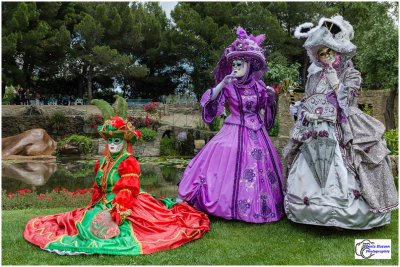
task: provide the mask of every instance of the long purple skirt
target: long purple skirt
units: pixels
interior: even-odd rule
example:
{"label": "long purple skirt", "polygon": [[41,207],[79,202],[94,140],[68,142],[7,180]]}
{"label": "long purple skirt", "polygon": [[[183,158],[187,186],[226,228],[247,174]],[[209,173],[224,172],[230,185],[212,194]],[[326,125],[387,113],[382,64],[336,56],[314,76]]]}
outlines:
{"label": "long purple skirt", "polygon": [[283,205],[281,162],[271,141],[264,127],[257,131],[238,125],[225,124],[217,135],[209,141],[205,147],[196,155],[186,168],[178,190],[178,196],[196,208],[213,215],[227,219],[234,219],[257,223],[276,221],[285,216]]}

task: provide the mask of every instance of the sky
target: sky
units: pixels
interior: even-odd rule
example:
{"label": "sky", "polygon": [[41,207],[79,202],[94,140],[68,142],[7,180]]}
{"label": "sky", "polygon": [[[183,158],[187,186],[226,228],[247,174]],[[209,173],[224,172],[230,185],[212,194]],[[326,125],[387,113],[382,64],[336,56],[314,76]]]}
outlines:
{"label": "sky", "polygon": [[170,12],[174,9],[175,5],[179,2],[177,1],[160,1],[160,5],[165,12],[168,18],[170,18]]}

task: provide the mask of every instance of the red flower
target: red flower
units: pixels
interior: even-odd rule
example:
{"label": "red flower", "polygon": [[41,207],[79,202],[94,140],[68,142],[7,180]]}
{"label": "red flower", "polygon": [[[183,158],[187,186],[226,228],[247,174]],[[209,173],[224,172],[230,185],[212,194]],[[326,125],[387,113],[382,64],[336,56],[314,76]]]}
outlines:
{"label": "red flower", "polygon": [[138,136],[140,139],[142,136],[142,135],[138,129],[135,129],[135,132]]}
{"label": "red flower", "polygon": [[116,128],[119,128],[127,124],[127,122],[123,121],[124,120],[117,115],[115,117],[116,118],[111,118],[110,121],[112,122],[112,126]]}
{"label": "red flower", "polygon": [[55,190],[56,192],[60,189],[58,188],[54,188],[54,192]]}
{"label": "red flower", "polygon": [[52,198],[46,198],[46,200],[50,200]]}

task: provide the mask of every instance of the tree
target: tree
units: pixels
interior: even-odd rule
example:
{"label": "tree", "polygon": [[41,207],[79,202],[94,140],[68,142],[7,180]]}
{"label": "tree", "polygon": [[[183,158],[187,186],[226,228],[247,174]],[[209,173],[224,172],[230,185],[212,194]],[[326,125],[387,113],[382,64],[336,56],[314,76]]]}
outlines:
{"label": "tree", "polygon": [[147,68],[137,63],[133,51],[143,40],[141,33],[141,24],[135,17],[135,10],[130,8],[129,3],[82,3],[49,2],[27,3],[2,3],[3,55],[3,81],[7,84],[13,84],[18,83],[24,86],[40,86],[43,92],[50,90],[54,93],[54,88],[60,89],[64,86],[79,87],[78,94],[83,96],[83,86],[87,86],[89,99],[91,98],[93,84],[103,86],[109,84],[109,78],[116,79],[123,73],[130,77],[144,76]]}
{"label": "tree", "polygon": [[60,62],[60,56],[62,57],[68,48],[69,40],[69,33],[65,26],[60,24],[55,24],[54,20],[60,8],[61,3],[49,3],[48,9],[42,7],[43,3],[28,3],[23,2],[19,3],[2,3],[3,7],[2,14],[2,28],[3,32],[2,39],[3,44],[2,53],[3,73],[2,73],[4,85],[19,84],[28,87],[34,86],[34,78],[42,75],[48,78],[56,72]]}
{"label": "tree", "polygon": [[88,96],[88,100],[92,100],[93,82],[94,77],[103,76],[121,78],[121,74],[129,75],[130,77],[143,76],[147,66],[142,66],[135,63],[134,59],[131,55],[133,49],[142,39],[140,32],[140,25],[135,22],[133,12],[126,2],[126,6],[120,5],[117,7],[112,3],[82,3],[85,7],[86,14],[83,18],[74,28],[73,50],[67,64],[73,72],[85,77],[87,82]]}

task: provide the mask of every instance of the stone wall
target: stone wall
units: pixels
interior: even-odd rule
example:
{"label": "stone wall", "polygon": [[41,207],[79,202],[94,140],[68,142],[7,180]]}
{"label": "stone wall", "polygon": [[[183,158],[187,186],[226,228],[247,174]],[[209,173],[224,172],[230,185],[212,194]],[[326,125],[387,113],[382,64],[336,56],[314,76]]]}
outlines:
{"label": "stone wall", "polygon": [[[193,156],[195,153],[195,149],[194,140],[205,140],[206,144],[212,137],[214,137],[217,132],[204,131],[191,128],[180,127],[167,125],[163,125],[157,129],[157,134],[155,140],[146,142],[140,142],[135,144],[133,149],[135,154],[140,157],[151,156],[160,156],[160,145],[161,139],[165,136],[171,137],[174,136],[176,141],[179,133],[183,131],[187,132],[187,140],[181,144],[176,143],[176,148],[182,156]],[[93,141],[94,149],[96,155],[102,155],[104,151],[106,145],[105,140],[100,138]]]}
{"label": "stone wall", "polygon": [[[31,129],[40,128],[45,129],[48,133],[54,139],[55,134],[52,129],[50,123],[50,118],[45,115],[25,115],[23,116],[2,116],[2,137],[6,137],[18,134]],[[84,122],[83,116],[77,116],[74,115],[70,116],[66,116],[66,127],[64,127],[63,135],[82,134],[83,130]]]}

